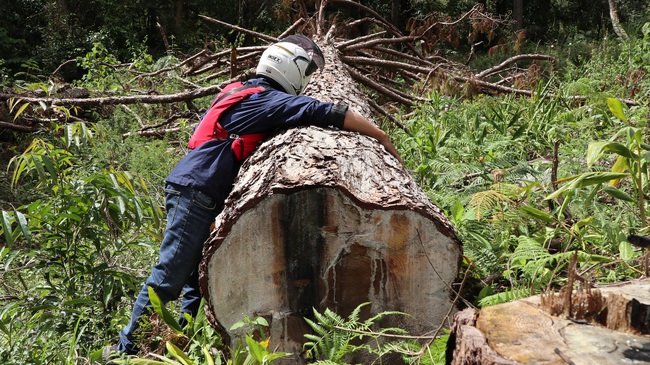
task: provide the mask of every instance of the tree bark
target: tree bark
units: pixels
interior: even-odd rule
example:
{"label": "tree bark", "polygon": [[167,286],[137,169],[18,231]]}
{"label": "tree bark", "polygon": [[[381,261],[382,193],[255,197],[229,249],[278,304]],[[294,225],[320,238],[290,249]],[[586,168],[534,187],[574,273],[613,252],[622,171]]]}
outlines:
{"label": "tree bark", "polygon": [[564,293],[543,295],[485,308],[480,310],[466,309],[456,315],[448,344],[448,364],[588,364],[650,363],[650,280],[646,279],[602,288],[569,292],[571,296],[568,309]]}
{"label": "tree bark", "polygon": [[615,0],[608,0],[610,18],[612,22],[612,25],[615,32],[620,39],[625,40],[629,38],[625,31],[621,26],[620,21],[618,15],[617,8]]}
{"label": "tree bark", "polygon": [[[309,330],[303,317],[311,315],[313,309],[321,311],[328,307],[344,317],[362,303],[371,302],[361,313],[366,317],[388,310],[402,311],[414,317],[398,316],[388,320],[385,325],[401,327],[415,334],[436,330],[451,310],[454,291],[452,286],[458,274],[462,248],[449,221],[418,187],[405,169],[374,139],[351,132],[305,127],[282,132],[264,143],[243,165],[223,212],[217,218],[214,231],[206,244],[200,271],[201,289],[208,301],[207,310],[209,321],[232,337],[241,334],[228,332],[228,328],[245,316],[265,316],[270,322],[271,347],[296,354],[291,363],[299,363],[304,336]],[[318,39],[329,63],[321,74],[315,75],[307,93],[323,101],[347,101],[352,110],[370,118],[371,109],[336,55],[335,48]]]}

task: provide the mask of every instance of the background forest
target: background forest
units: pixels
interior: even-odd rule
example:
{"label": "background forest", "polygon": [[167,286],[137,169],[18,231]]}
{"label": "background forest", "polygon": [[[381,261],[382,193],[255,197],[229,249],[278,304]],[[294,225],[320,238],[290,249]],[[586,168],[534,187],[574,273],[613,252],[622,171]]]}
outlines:
{"label": "background forest", "polygon": [[[98,359],[97,350],[112,342],[129,317],[132,301],[156,256],[164,225],[163,182],[172,166],[186,151],[187,141],[199,116],[182,103],[111,105],[87,109],[24,102],[14,95],[59,96],[71,87],[88,90],[91,95],[170,94],[182,91],[189,83],[206,86],[216,81],[202,77],[184,77],[172,66],[203,49],[218,50],[244,45],[263,45],[256,37],[206,23],[199,14],[275,36],[290,26],[302,9],[291,1],[114,0],[18,0],[0,2],[0,101],[0,289],[0,362],[8,364],[89,364]],[[647,276],[648,264],[643,251],[626,240],[629,234],[648,235],[647,218],[650,103],[650,8],[646,0],[505,0],[480,2],[497,21],[491,31],[473,35],[477,20],[455,21],[475,6],[477,1],[363,1],[406,34],[431,19],[447,19],[446,33],[429,44],[436,54],[476,74],[520,53],[552,55],[552,60],[510,65],[511,79],[500,80],[532,93],[488,93],[438,77],[404,89],[425,99],[412,108],[391,107],[392,118],[376,117],[391,137],[415,179],[454,224],[465,247],[460,306],[486,306],[558,288],[566,281],[566,267],[577,252],[577,272],[586,283],[603,284]],[[158,307],[159,319],[146,328],[146,350],[179,364],[221,362],[220,353],[229,354],[231,363],[240,364],[248,357],[261,364],[281,356],[266,348],[264,339],[247,338],[237,346],[226,348],[201,316],[187,328],[179,329],[170,308]],[[376,330],[372,321],[317,312],[309,353],[322,363],[343,364],[348,353],[361,350],[380,355],[397,351],[414,363],[444,363],[444,330],[424,343],[401,340],[371,349],[352,346],[356,333],[340,329]],[[338,9],[340,19],[365,17],[359,9],[342,6]],[[259,318],[242,318],[241,326],[265,326]],[[143,133],[148,125],[163,126],[165,133]],[[198,108],[206,108],[211,95],[192,101]],[[369,93],[381,104],[382,96]]]}

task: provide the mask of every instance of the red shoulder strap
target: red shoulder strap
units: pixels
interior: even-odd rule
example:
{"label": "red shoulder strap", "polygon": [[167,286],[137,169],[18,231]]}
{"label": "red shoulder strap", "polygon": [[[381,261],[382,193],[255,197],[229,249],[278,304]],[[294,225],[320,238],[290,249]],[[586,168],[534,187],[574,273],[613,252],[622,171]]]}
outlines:
{"label": "red shoulder strap", "polygon": [[242,100],[265,89],[261,86],[244,85],[240,82],[236,82],[225,87],[219,95],[214,100],[210,108],[197,127],[189,141],[188,146],[191,149],[195,149],[207,141],[215,139],[223,139],[228,138],[228,134],[218,122],[220,115],[226,110]]}

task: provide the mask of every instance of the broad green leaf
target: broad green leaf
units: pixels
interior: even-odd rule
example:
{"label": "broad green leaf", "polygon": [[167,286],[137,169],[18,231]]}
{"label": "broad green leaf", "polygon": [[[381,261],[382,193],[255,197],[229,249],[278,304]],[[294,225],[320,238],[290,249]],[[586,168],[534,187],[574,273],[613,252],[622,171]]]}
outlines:
{"label": "broad green leaf", "polygon": [[620,258],[625,261],[628,261],[634,258],[634,249],[630,242],[626,241],[621,241],[619,244],[619,248]]}
{"label": "broad green leaf", "polygon": [[630,176],[626,173],[601,172],[597,172],[595,173],[587,173],[578,185],[579,188],[602,183],[617,179],[619,179]]}
{"label": "broad green leaf", "polygon": [[72,126],[73,125],[69,124],[65,126],[65,145],[66,147],[70,147],[72,145],[72,141],[74,138],[74,131],[72,130]]}
{"label": "broad green leaf", "polygon": [[3,321],[0,320],[0,332],[5,333],[5,335],[10,336],[10,330],[6,326]]}
{"label": "broad green leaf", "polygon": [[150,285],[148,288],[149,297],[155,312],[158,313],[166,324],[177,334],[182,334],[183,330],[178,322],[171,313],[161,301],[159,297]]}
{"label": "broad green leaf", "polygon": [[624,192],[613,186],[605,186],[602,190],[609,195],[617,199],[626,201],[631,202],[636,202],[636,199],[630,195]]}
{"label": "broad green leaf", "polygon": [[532,207],[527,205],[525,205],[521,207],[523,211],[535,218],[548,223],[554,223],[557,221],[554,216],[545,212]]}
{"label": "broad green leaf", "polygon": [[230,327],[230,331],[234,331],[245,326],[245,322],[242,320],[235,323]]}
{"label": "broad green leaf", "polygon": [[[212,356],[208,347],[204,345],[201,348],[205,358],[207,365],[215,365],[215,362],[213,357]],[[218,362],[220,363],[220,358],[218,358]]]}
{"label": "broad green leaf", "polygon": [[68,300],[62,303],[63,307],[69,306],[82,305],[90,307],[92,305],[98,304],[96,300],[88,299],[71,299],[73,300]]}
{"label": "broad green leaf", "polygon": [[265,352],[266,352],[262,345],[253,339],[253,338],[248,335],[246,335],[246,342],[248,346],[248,350],[251,355],[260,363],[262,363]]}
{"label": "broad green leaf", "polygon": [[166,344],[166,348],[169,353],[175,358],[185,365],[195,365],[195,363],[179,348],[175,345],[169,341],[167,341]]}
{"label": "broad green leaf", "polygon": [[103,286],[103,296],[102,301],[105,306],[108,306],[108,304],[110,300],[113,296],[114,280],[105,280]]}
{"label": "broad green leaf", "polygon": [[41,157],[33,154],[30,156],[32,157],[33,165],[36,170],[38,174],[40,182],[41,181],[47,181],[47,176],[41,161]]}
{"label": "broad green leaf", "polygon": [[638,159],[638,155],[622,144],[617,142],[609,142],[604,146],[604,150],[610,152],[612,152],[621,156],[628,158],[634,159]]}
{"label": "broad green leaf", "polygon": [[458,223],[462,221],[463,214],[464,212],[464,208],[462,204],[458,199],[451,208],[451,215],[452,217],[454,222],[458,224]]}
{"label": "broad green leaf", "polygon": [[607,98],[607,103],[608,107],[610,110],[614,115],[616,117],[623,121],[627,122],[627,118],[624,113],[623,111],[623,107],[622,103],[618,100],[613,98]]}
{"label": "broad green leaf", "polygon": [[259,316],[255,318],[252,323],[257,325],[259,326],[263,326],[268,327],[269,325],[268,321],[263,317]]}
{"label": "broad green leaf", "polygon": [[43,156],[42,157],[42,161],[45,165],[46,168],[52,177],[54,178],[58,175],[57,170],[54,165],[53,161],[49,156],[45,155]]}
{"label": "broad green leaf", "polygon": [[12,251],[11,250],[4,261],[4,270],[7,271],[8,271],[10,266],[12,262],[18,255],[21,251],[15,250]]}
{"label": "broad green leaf", "polygon": [[267,364],[271,363],[274,360],[284,357],[292,355],[292,353],[278,352],[274,352],[276,353],[271,353],[267,354],[264,358],[264,363]]}
{"label": "broad green leaf", "polygon": [[12,246],[14,241],[13,239],[12,228],[11,229],[12,223],[12,219],[7,211],[2,211],[2,216],[1,223],[6,243],[8,246]]}
{"label": "broad green leaf", "polygon": [[29,103],[25,103],[18,109],[13,119],[13,121],[15,121],[29,105]]}
{"label": "broad green leaf", "polygon": [[[563,179],[563,181],[571,182],[564,185],[554,192],[546,197],[545,200],[551,200],[563,194],[572,194],[578,189],[588,186],[603,183],[609,181],[624,178],[630,175],[626,173],[600,172],[588,172],[583,174],[573,176]],[[569,200],[565,200],[566,203]]]}
{"label": "broad green leaf", "polygon": [[15,211],[16,220],[18,224],[18,226],[27,242],[31,242],[31,232],[30,232],[27,220],[24,214],[20,213],[22,212]]}
{"label": "broad green leaf", "polygon": [[636,159],[639,157],[631,151],[625,146],[621,143],[609,141],[599,141],[597,142],[593,142],[588,145],[587,154],[587,164],[590,168],[600,157],[603,152],[611,152],[627,158]]}

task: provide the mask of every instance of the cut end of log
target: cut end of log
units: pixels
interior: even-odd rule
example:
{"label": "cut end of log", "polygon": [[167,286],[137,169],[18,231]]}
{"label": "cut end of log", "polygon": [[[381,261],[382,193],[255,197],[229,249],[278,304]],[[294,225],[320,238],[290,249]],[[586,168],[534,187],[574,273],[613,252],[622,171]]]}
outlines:
{"label": "cut end of log", "polygon": [[240,216],[225,238],[218,243],[219,247],[202,266],[202,284],[215,319],[227,329],[245,315],[264,316],[270,321],[273,340],[286,351],[300,352],[305,333],[310,332],[302,318],[311,316],[314,309],[322,311],[327,307],[345,318],[362,303],[372,303],[364,308],[366,316],[386,311],[401,311],[412,316],[396,316],[386,324],[403,328],[413,333],[423,333],[436,328],[444,319],[450,309],[451,285],[457,274],[460,251],[458,242],[440,232],[432,221],[413,211],[363,209],[337,188],[310,188],[287,194],[272,194]]}

